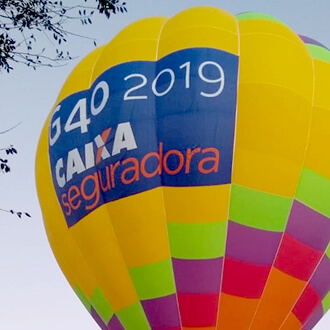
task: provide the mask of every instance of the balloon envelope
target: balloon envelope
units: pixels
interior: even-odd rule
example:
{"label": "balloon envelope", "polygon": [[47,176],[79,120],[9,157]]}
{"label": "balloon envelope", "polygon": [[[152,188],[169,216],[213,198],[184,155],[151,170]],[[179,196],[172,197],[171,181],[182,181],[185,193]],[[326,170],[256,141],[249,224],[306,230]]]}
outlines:
{"label": "balloon envelope", "polygon": [[297,35],[276,19],[262,14],[246,13],[234,16],[216,8],[199,7],[186,10],[171,18],[153,17],[133,23],[121,32],[108,44],[95,50],[78,64],[63,86],[41,134],[36,160],[37,188],[48,238],[61,269],[78,296],[102,329],[311,329],[330,306],[330,220],[330,98],[329,94],[330,52],[312,39]]}

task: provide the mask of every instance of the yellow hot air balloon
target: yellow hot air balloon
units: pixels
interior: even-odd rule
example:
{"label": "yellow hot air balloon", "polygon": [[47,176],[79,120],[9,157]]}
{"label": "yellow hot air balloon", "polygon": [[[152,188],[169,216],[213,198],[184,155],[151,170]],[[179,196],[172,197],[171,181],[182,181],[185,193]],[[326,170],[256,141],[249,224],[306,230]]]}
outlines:
{"label": "yellow hot air balloon", "polygon": [[37,188],[47,234],[58,263],[73,289],[102,329],[293,329],[311,329],[330,306],[330,220],[330,96],[329,92],[330,52],[316,41],[297,35],[281,22],[267,15],[246,13],[234,16],[216,8],[198,7],[183,11],[171,18],[152,17],[131,24],[106,45],[95,50],[80,62],[67,79],[42,130],[36,158]]}

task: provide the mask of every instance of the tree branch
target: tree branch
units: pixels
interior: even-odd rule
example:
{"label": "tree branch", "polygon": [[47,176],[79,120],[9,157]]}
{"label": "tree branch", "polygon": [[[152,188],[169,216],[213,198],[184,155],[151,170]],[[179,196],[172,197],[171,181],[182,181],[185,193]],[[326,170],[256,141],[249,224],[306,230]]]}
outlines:
{"label": "tree branch", "polygon": [[[54,63],[59,61],[66,61],[71,59],[71,57],[63,45],[67,42],[66,36],[70,36],[89,39],[95,43],[95,38],[91,38],[78,33],[65,29],[64,25],[69,21],[80,20],[82,25],[88,25],[92,24],[92,19],[95,12],[109,19],[111,14],[122,13],[126,12],[126,3],[119,0],[94,0],[97,6],[91,6],[87,4],[75,5],[71,6],[63,4],[63,1],[38,0],[0,0],[0,68],[8,72],[14,68],[9,63],[23,63],[28,66],[35,68],[39,66],[59,66]],[[47,48],[47,54],[51,50],[57,52],[54,56],[42,53],[37,53],[33,51],[40,33],[44,35],[52,46]],[[17,40],[16,32],[22,33],[22,41]],[[26,34],[27,30],[33,32],[29,38]],[[85,0],[84,3],[90,2],[93,0]],[[66,52],[67,56],[63,56]]]}
{"label": "tree branch", "polygon": [[[21,122],[20,122],[16,124],[10,128],[6,130],[2,131],[0,131],[0,134],[4,134],[14,129],[23,123]],[[1,148],[0,150],[2,150]]]}

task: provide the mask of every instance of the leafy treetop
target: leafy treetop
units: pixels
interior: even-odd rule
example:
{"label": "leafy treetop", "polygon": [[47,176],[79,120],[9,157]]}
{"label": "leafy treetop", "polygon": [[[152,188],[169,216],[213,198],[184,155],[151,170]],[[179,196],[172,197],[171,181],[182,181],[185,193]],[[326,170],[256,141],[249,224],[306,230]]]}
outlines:
{"label": "leafy treetop", "polygon": [[[92,24],[92,19],[95,13],[106,16],[109,20],[111,14],[122,13],[127,12],[126,3],[119,0],[85,0],[75,1],[23,0],[0,0],[0,71],[5,71],[10,72],[13,68],[13,63],[22,63],[35,69],[39,66],[55,66],[66,60],[71,59],[70,55],[68,51],[63,50],[63,46],[67,41],[67,36],[75,34],[65,29],[65,22],[78,20],[84,25]],[[46,48],[36,51],[36,42],[42,35],[47,38],[51,46],[49,48],[53,51],[50,56],[48,50],[46,53]]]}

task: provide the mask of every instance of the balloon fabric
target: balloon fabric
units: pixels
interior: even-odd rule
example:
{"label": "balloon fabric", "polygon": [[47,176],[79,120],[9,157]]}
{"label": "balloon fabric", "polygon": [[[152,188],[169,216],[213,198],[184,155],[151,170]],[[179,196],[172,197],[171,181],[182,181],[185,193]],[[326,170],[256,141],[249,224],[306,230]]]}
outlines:
{"label": "balloon fabric", "polygon": [[245,13],[234,16],[217,8],[197,7],[183,11],[171,18],[150,17],[131,24],[106,45],[96,49],[81,61],[67,78],[42,131],[36,157],[36,183],[47,235],[57,261],[68,281],[86,308],[102,329],[183,329],[187,330],[236,329],[311,329],[330,307],[330,96],[329,92],[330,51],[314,40],[296,34],[280,21],[264,14]]}

